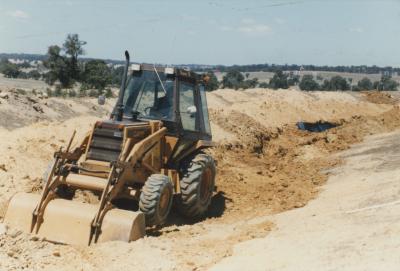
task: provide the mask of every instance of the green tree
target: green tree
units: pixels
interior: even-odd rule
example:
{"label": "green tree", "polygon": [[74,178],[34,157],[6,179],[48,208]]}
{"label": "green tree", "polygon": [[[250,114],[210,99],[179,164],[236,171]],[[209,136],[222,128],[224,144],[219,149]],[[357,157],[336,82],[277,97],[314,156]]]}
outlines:
{"label": "green tree", "polygon": [[246,89],[250,88],[254,88],[258,86],[258,78],[254,78],[252,79],[248,79],[242,82],[240,86],[240,88]]}
{"label": "green tree", "polygon": [[99,90],[103,90],[107,85],[111,84],[111,73],[110,69],[107,65],[103,60],[90,60],[83,66],[85,67],[82,78],[82,82],[88,87],[86,88],[94,88]]}
{"label": "green tree", "polygon": [[112,85],[117,86],[119,87],[121,83],[123,74],[124,72],[124,67],[122,66],[120,66],[116,68],[112,68],[111,71],[112,81]]}
{"label": "green tree", "polygon": [[236,89],[240,88],[243,81],[244,81],[244,77],[242,73],[236,70],[231,70],[233,71],[229,71],[225,76],[223,76],[222,82],[223,88],[231,88]]}
{"label": "green tree", "polygon": [[21,63],[16,65],[20,68],[31,68],[32,67],[29,62],[30,61],[24,61]]}
{"label": "green tree", "polygon": [[0,63],[0,72],[4,74],[5,77],[12,78],[18,78],[21,72],[16,64],[14,64],[8,61],[8,59],[2,59]]}
{"label": "green tree", "polygon": [[348,83],[346,79],[340,76],[335,76],[331,78],[330,82],[332,90],[348,90],[350,89],[350,85]]}
{"label": "green tree", "polygon": [[392,91],[396,91],[398,86],[399,86],[399,83],[393,80],[390,75],[382,75],[380,83],[380,89],[378,90]]}
{"label": "green tree", "polygon": [[319,84],[315,81],[313,76],[311,75],[304,75],[301,80],[299,86],[301,90],[312,91],[317,90],[320,88]]}
{"label": "green tree", "polygon": [[49,72],[45,74],[45,80],[47,84],[53,85],[57,80],[61,83],[62,87],[69,87],[73,84],[73,80],[70,74],[70,71],[67,60],[64,56],[60,56],[61,50],[60,46],[55,45],[48,47],[47,58],[44,62],[44,66],[49,69]]}
{"label": "green tree", "polygon": [[350,85],[348,83],[346,79],[341,76],[333,76],[329,81],[325,79],[321,88],[324,90],[332,91],[343,90],[343,91],[348,90],[350,89]]}
{"label": "green tree", "polygon": [[36,70],[32,70],[30,71],[29,71],[27,75],[28,75],[28,78],[33,78],[31,79],[39,80],[41,78],[41,74]]}
{"label": "green tree", "polygon": [[215,90],[219,88],[219,82],[216,76],[215,76],[214,72],[208,72],[204,75],[208,77],[208,81],[206,85],[205,86],[206,91],[211,91]]}
{"label": "green tree", "polygon": [[288,81],[288,85],[291,86],[297,85],[300,81],[300,76],[298,75],[293,75],[289,77]]}
{"label": "green tree", "polygon": [[281,89],[286,89],[289,87],[288,80],[288,75],[287,75],[281,70],[277,70],[272,78],[269,83],[270,87],[274,89],[283,88]]}
{"label": "green tree", "polygon": [[373,89],[373,84],[369,78],[365,77],[364,78],[360,80],[357,84],[358,89],[363,90],[369,90]]}
{"label": "green tree", "polygon": [[11,64],[7,64],[4,68],[3,66],[2,73],[3,73],[5,77],[12,78],[18,78],[20,76],[21,72],[15,64],[9,63]]}
{"label": "green tree", "polygon": [[322,90],[326,90],[324,91],[328,90],[332,90],[330,88],[330,81],[326,79],[325,79],[320,87],[321,89]]}
{"label": "green tree", "polygon": [[23,71],[19,71],[19,73],[17,77],[23,79],[28,79],[29,78],[28,73],[27,73]]}
{"label": "green tree", "polygon": [[79,56],[84,54],[85,52],[83,48],[83,46],[87,44],[85,41],[81,41],[78,34],[69,34],[66,39],[63,45],[63,49],[68,56],[70,57],[68,60],[68,64],[70,72],[72,79],[78,80],[79,78],[80,72],[78,62],[78,58]]}
{"label": "green tree", "polygon": [[109,98],[113,97],[113,93],[111,89],[110,88],[106,88],[105,91],[105,95],[108,99]]}

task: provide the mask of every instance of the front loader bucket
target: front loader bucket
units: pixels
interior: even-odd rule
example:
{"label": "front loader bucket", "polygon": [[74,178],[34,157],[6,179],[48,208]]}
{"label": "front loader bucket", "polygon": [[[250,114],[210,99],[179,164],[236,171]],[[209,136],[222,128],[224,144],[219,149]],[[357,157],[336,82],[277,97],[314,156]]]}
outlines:
{"label": "front loader bucket", "polygon": [[[55,199],[50,201],[45,210],[43,218],[43,222],[40,226],[37,235],[44,238],[49,241],[68,244],[88,245],[89,241],[92,221],[95,216],[98,209],[97,205],[81,203],[69,200],[59,199]],[[100,235],[97,242],[103,242],[117,240],[130,242],[139,239],[145,235],[145,224],[143,212],[135,212],[119,209],[112,209],[107,212],[103,220]],[[9,204],[4,221],[9,227],[21,230],[27,232],[31,232],[32,214],[40,199],[40,195],[25,193],[19,193],[14,195]]]}

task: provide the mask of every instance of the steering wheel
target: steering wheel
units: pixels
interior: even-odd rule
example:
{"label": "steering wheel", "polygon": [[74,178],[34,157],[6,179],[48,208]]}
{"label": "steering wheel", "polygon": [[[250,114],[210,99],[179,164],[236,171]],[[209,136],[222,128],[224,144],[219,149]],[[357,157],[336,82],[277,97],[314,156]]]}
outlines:
{"label": "steering wheel", "polygon": [[148,108],[147,106],[144,110],[145,115],[149,116],[150,114],[150,110],[154,107],[150,106]]}
{"label": "steering wheel", "polygon": [[150,112],[151,109],[156,109],[152,106],[148,106],[150,107],[146,107],[144,110],[144,114],[145,112],[146,116],[152,116],[161,118],[163,117],[162,113],[161,113],[157,111]]}

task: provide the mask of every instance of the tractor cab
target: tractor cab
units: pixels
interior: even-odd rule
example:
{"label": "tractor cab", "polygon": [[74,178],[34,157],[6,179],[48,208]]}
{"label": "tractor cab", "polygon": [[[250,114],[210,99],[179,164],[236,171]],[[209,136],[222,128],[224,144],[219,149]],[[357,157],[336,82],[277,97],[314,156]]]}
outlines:
{"label": "tractor cab", "polygon": [[204,83],[201,76],[193,72],[182,69],[144,64],[132,64],[129,69],[129,73],[125,89],[123,95],[123,120],[161,120],[168,130],[168,134],[178,136],[190,137],[195,140],[211,140],[211,131],[209,121]]}

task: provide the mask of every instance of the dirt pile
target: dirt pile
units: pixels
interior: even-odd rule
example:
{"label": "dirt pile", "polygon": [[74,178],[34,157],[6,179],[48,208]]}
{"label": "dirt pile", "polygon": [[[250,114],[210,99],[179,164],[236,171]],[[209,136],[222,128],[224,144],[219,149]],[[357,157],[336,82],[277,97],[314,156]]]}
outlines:
{"label": "dirt pile", "polygon": [[96,99],[83,99],[77,98],[73,99],[53,98],[48,98],[46,94],[42,92],[29,92],[19,89],[7,89],[9,90],[0,89],[0,126],[10,130],[38,122],[47,121],[61,121],[82,115],[89,116],[103,116],[110,112],[114,100],[107,100],[107,104],[104,106],[99,106]]}
{"label": "dirt pile", "polygon": [[[305,121],[314,122],[320,120],[333,122],[343,119],[348,119],[355,115],[374,116],[384,112],[390,109],[393,104],[377,104],[372,102],[368,102],[362,93],[346,92],[305,92],[293,90],[281,90],[277,91],[262,89],[255,89],[243,91],[228,90],[224,89],[208,93],[209,105],[210,109],[219,115],[229,119],[231,115],[237,112],[247,115],[248,119],[256,121],[263,126],[267,128],[276,128],[286,124],[293,124],[299,121]],[[219,141],[231,141],[235,139],[235,135],[229,131],[220,126],[220,122],[212,124],[214,140]]]}
{"label": "dirt pile", "polygon": [[[0,236],[0,269],[17,270],[24,268],[38,270],[44,269],[79,270],[119,270],[127,268],[138,270],[202,270],[231,254],[232,245],[242,241],[265,236],[273,226],[268,220],[267,215],[289,209],[302,207],[317,194],[319,188],[328,178],[322,170],[341,162],[328,155],[333,152],[345,149],[351,144],[361,141],[365,135],[393,130],[400,127],[400,109],[392,104],[376,104],[367,101],[363,94],[341,93],[309,93],[289,90],[280,92],[256,89],[248,91],[236,91],[220,90],[209,94],[210,114],[214,135],[219,145],[211,151],[218,163],[217,190],[213,198],[211,207],[206,219],[195,223],[183,219],[173,212],[167,225],[163,228],[150,231],[145,239],[130,244],[113,242],[88,248],[55,245],[38,240],[32,240],[30,235],[18,234],[15,238],[10,230]],[[78,116],[84,112],[70,114],[70,119],[60,122],[55,114],[52,122],[42,122],[16,129],[0,129],[1,150],[0,173],[0,200],[4,205],[12,194],[18,191],[38,191],[40,187],[40,178],[52,154],[60,145],[64,145],[73,130],[77,129],[80,139],[97,117],[93,116]],[[320,133],[312,133],[298,130],[294,123],[300,120],[309,121],[326,120],[333,121],[342,125]],[[55,103],[68,104],[70,100],[54,99]],[[88,101],[73,101],[81,106]],[[16,252],[8,255],[15,246]],[[48,111],[55,110],[49,105]]]}
{"label": "dirt pile", "polygon": [[365,91],[367,92],[363,92],[363,94],[366,100],[372,103],[379,104],[387,104],[391,105],[395,104],[399,102],[399,99],[395,97],[394,96],[393,94],[385,92],[377,91]]}

